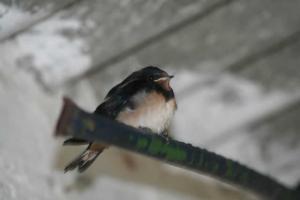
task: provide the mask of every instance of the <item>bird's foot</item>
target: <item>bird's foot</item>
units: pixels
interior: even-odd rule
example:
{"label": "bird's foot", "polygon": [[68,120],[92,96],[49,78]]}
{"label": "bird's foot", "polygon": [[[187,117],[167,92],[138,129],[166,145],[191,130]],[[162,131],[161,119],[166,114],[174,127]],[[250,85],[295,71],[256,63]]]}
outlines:
{"label": "bird's foot", "polygon": [[168,144],[171,138],[168,134],[163,132],[164,133],[159,134],[166,140],[167,144]]}
{"label": "bird's foot", "polygon": [[[149,128],[145,127],[144,127],[139,127],[139,129],[145,133],[152,134],[158,134],[154,132]],[[171,138],[168,134],[167,132],[163,132],[159,134],[159,135],[163,137],[168,144],[169,142],[169,141]]]}

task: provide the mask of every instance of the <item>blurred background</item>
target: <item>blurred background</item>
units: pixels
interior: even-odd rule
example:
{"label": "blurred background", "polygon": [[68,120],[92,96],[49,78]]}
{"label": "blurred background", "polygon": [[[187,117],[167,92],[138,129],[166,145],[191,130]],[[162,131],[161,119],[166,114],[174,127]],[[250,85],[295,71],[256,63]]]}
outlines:
{"label": "blurred background", "polygon": [[190,0],[182,1],[160,0],[145,1],[133,0],[51,0],[0,0],[0,187],[0,200],[30,200],[107,199],[133,199],[153,200],[160,199],[217,200],[260,199],[254,195],[198,174],[115,148],[109,148],[83,175],[76,172],[64,174],[63,167],[85,147],[61,147],[62,140],[53,138],[53,131],[62,103],[62,96],[67,95],[83,108],[92,112],[103,99],[109,89],[133,71],[149,65],[159,66],[175,76],[171,83],[174,89],[179,107],[171,127],[171,134],[175,139],[203,147],[240,162],[274,178],[287,186],[295,186],[300,179],[300,14],[300,0]]}

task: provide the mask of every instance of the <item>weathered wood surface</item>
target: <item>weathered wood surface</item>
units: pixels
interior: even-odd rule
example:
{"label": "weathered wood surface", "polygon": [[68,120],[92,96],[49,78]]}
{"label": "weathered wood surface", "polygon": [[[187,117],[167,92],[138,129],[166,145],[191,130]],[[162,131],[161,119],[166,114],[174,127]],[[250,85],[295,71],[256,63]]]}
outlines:
{"label": "weathered wood surface", "polygon": [[[10,49],[19,49],[17,56],[10,59],[21,62],[21,65],[26,65],[36,73],[38,79],[48,86],[58,85],[66,80],[77,76],[81,74],[91,67],[100,65],[123,52],[148,40],[147,44],[152,42],[151,41],[164,36],[177,29],[204,17],[209,12],[231,1],[225,0],[198,1],[192,0],[183,2],[175,1],[153,1],[146,3],[137,0],[127,1],[100,1],[92,0],[90,1],[82,1],[68,9],[59,13],[27,31],[8,41],[1,47],[1,51],[7,51]],[[61,71],[66,72],[62,75]],[[52,40],[52,42],[46,42]]]}
{"label": "weathered wood surface", "polygon": [[260,59],[256,62],[245,66],[241,69],[234,72],[251,80],[256,81],[264,86],[265,89],[270,90],[281,90],[295,92],[299,92],[300,84],[300,68],[299,66],[300,62],[300,58],[299,54],[300,50],[300,34],[297,39],[293,40],[293,43],[279,51],[276,52],[271,55],[267,56]]}
{"label": "weathered wood surface", "polygon": [[276,0],[274,1],[270,0],[262,1],[256,0],[252,1],[243,0],[236,1],[229,5],[222,8],[203,19],[186,28],[181,30],[167,38],[163,39],[152,44],[146,48],[133,55],[137,62],[143,64],[147,64],[151,63],[163,66],[181,68],[185,67],[199,69],[216,70],[223,69],[235,63],[243,58],[260,51],[287,37],[299,31],[299,22],[298,11],[300,7],[300,2],[291,0],[285,1]]}
{"label": "weathered wood surface", "polygon": [[54,13],[63,8],[76,1],[77,0],[54,0],[50,1],[46,0],[0,0],[0,41],[2,41],[8,37],[10,37],[43,20],[50,16]]}
{"label": "weathered wood surface", "polygon": [[[274,1],[237,1],[219,10],[196,23],[175,33],[169,37],[158,41],[150,45],[124,60],[123,61],[111,66],[113,73],[119,79],[120,75],[128,73],[133,69],[139,66],[156,65],[172,68],[181,69],[185,68],[190,69],[203,69],[209,72],[229,68],[235,65],[246,58],[251,57],[259,52],[263,52],[267,49],[271,49],[276,48],[277,44],[291,36],[296,38],[300,38],[299,30],[298,10],[300,7],[300,1],[288,1],[283,2],[278,0]],[[102,71],[100,65],[99,70],[99,78],[96,74],[94,80],[101,80],[108,75],[101,76]],[[287,9],[290,12],[279,12]],[[245,62],[242,67],[248,64]]]}

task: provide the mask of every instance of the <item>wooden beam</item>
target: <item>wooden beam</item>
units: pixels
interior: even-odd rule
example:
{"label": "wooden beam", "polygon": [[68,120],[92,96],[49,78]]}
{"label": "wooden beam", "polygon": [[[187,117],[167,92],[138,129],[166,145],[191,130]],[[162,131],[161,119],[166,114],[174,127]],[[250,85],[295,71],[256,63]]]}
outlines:
{"label": "wooden beam", "polygon": [[255,81],[260,84],[269,91],[272,90],[279,90],[287,92],[299,92],[300,82],[300,67],[299,69],[300,62],[300,58],[298,53],[300,50],[300,33],[298,38],[293,38],[289,45],[277,51],[260,58],[255,62],[244,65],[238,69],[234,70],[233,73],[246,78],[250,80]]}
{"label": "wooden beam", "polygon": [[[283,40],[290,37],[299,37],[299,28],[298,24],[300,1],[291,1],[269,0],[263,1],[255,0],[251,1],[243,0],[239,0],[227,5],[219,9],[213,13],[185,28],[144,48],[118,63],[111,66],[121,69],[131,65],[136,65],[138,64],[143,66],[151,64],[177,69],[184,68],[199,70],[200,69],[210,71],[218,71],[223,70],[244,59],[269,47],[271,48],[278,43]],[[99,65],[100,70],[102,65]]]}

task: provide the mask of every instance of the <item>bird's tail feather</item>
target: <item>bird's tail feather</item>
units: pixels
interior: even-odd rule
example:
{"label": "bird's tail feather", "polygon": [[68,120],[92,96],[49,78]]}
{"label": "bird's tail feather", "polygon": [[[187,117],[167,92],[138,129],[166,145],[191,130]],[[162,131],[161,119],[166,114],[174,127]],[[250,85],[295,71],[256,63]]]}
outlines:
{"label": "bird's tail feather", "polygon": [[86,170],[95,160],[103,150],[93,150],[87,149],[75,159],[66,166],[64,170],[66,174],[67,171],[73,170],[76,168],[78,168],[78,170],[80,173]]}

